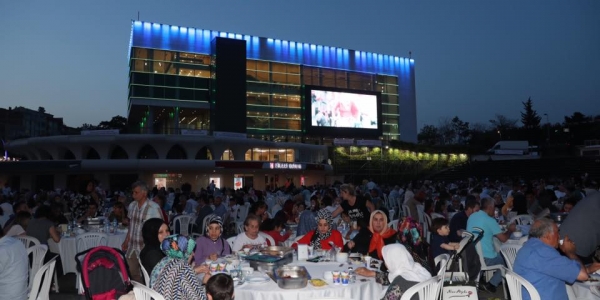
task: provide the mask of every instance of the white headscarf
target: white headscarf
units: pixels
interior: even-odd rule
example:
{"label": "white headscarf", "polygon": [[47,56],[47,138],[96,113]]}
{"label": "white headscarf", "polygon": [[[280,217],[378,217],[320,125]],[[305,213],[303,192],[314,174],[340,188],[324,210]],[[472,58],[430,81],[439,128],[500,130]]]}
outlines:
{"label": "white headscarf", "polygon": [[397,243],[384,246],[382,250],[383,258],[389,271],[388,278],[391,283],[398,276],[402,276],[406,281],[422,282],[431,278],[431,274],[419,264],[414,262],[413,258],[403,245]]}

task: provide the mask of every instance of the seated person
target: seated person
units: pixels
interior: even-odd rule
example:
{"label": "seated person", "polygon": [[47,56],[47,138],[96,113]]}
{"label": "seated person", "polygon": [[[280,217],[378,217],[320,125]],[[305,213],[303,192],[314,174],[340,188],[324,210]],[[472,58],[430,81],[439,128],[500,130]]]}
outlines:
{"label": "seated person", "polygon": [[[139,254],[141,263],[148,274],[151,274],[157,263],[165,257],[163,252],[160,247],[160,245],[165,238],[170,235],[170,232],[167,224],[160,218],[152,218],[145,221],[142,227],[142,235],[144,243],[144,247]],[[146,283],[147,286],[150,283]]]}
{"label": "seated person", "polygon": [[575,198],[571,197],[569,198],[568,198],[563,202],[563,206],[561,212],[568,213],[572,210],[575,205],[576,205],[577,201]]}
{"label": "seated person", "polygon": [[266,245],[266,239],[262,236],[259,235],[259,229],[261,221],[262,221],[260,217],[252,214],[249,214],[244,222],[244,226],[245,232],[238,234],[234,242],[233,246],[232,251],[239,251],[245,248],[250,248],[261,245]]}
{"label": "seated person", "polygon": [[230,275],[225,274],[221,273],[213,276],[207,281],[206,286],[206,292],[208,300],[231,300],[235,298],[234,289],[234,282]]}
{"label": "seated person", "polygon": [[2,226],[0,224],[0,289],[3,299],[27,299],[28,295],[28,282],[29,264],[27,252],[22,242],[12,237],[5,236]]}
{"label": "seated person", "polygon": [[[275,246],[279,245],[284,242],[288,239],[291,233],[287,232],[282,235],[281,232],[284,227],[284,222],[280,219],[266,219],[261,223],[260,227],[260,231],[272,237],[276,245],[269,245],[271,246]],[[268,239],[267,241],[268,245],[270,242]]]}
{"label": "seated person", "polygon": [[467,225],[467,221],[470,215],[480,210],[480,206],[479,202],[477,202],[475,196],[469,195],[466,202],[466,209],[455,214],[450,221],[449,228],[450,229],[449,238],[450,242],[460,242],[462,238],[462,232],[466,229]]}
{"label": "seated person", "polygon": [[316,219],[316,215],[317,211],[307,209],[303,209],[304,204],[300,203],[298,206],[300,212],[298,219],[298,225],[296,234],[299,236],[304,235],[313,230],[317,227]]}
{"label": "seated person", "polygon": [[117,223],[120,223],[126,226],[129,224],[129,220],[127,217],[127,212],[125,207],[123,203],[119,202],[118,202],[114,204],[113,209],[108,218],[110,222],[117,221]]}
{"label": "seated person", "polygon": [[[494,200],[490,198],[485,198],[481,200],[481,210],[473,214],[468,218],[467,225],[467,230],[478,235],[478,231],[474,227],[480,228],[484,231],[482,239],[480,241],[484,260],[487,265],[505,265],[504,259],[500,253],[495,250],[493,238],[495,237],[501,242],[506,242],[510,237],[511,233],[516,230],[516,226],[514,223],[507,226],[507,231],[503,232],[498,223],[494,218],[495,207],[494,204]],[[489,282],[482,286],[485,289],[493,293],[496,291],[496,287],[502,282],[502,273],[497,269]]]}
{"label": "seated person", "polygon": [[87,209],[84,214],[77,219],[77,223],[81,223],[88,218],[95,218],[99,216],[98,211],[98,205],[94,202],[93,201],[89,203]]}
{"label": "seated person", "polygon": [[30,220],[32,219],[32,214],[27,211],[22,211],[18,212],[12,226],[10,226],[10,227],[6,233],[6,236],[23,236],[27,235],[26,230]]}
{"label": "seated person", "polygon": [[[388,274],[378,271],[376,277],[379,278],[378,282],[386,281],[389,285],[382,300],[393,300],[400,299],[405,291],[416,284],[427,280],[431,278],[431,274],[418,263],[414,261],[412,256],[402,244],[391,244],[383,247],[382,251],[385,264],[388,270]],[[359,268],[355,271],[359,274],[369,270],[364,268]],[[410,299],[418,299],[418,294],[417,294]],[[380,278],[386,276],[385,280]]]}
{"label": "seated person", "polygon": [[454,243],[450,242],[448,237],[450,230],[448,224],[448,220],[443,218],[437,218],[432,221],[431,230],[432,233],[431,238],[431,249],[432,257],[434,258],[442,254],[449,254],[453,250],[458,250],[459,246],[459,243]]}
{"label": "seated person", "polygon": [[331,241],[338,248],[343,248],[343,241],[341,233],[335,229],[333,229],[333,219],[331,213],[326,209],[322,209],[317,212],[317,229],[313,230],[309,232],[297,241],[297,244],[303,244],[307,245],[312,246],[314,250],[329,250],[332,248],[329,244]]}
{"label": "seated person", "polygon": [[[196,245],[194,240],[180,235],[172,235],[165,238],[161,244],[161,249],[166,255],[154,268],[150,276],[150,287],[162,295],[166,300],[185,299],[196,299],[207,300],[205,289],[195,272],[188,262],[192,257],[194,248]],[[205,283],[210,278],[210,274],[206,274],[203,280]]]}
{"label": "seated person", "polygon": [[[570,240],[568,236],[565,236],[562,244],[558,243],[560,238],[557,225],[550,219],[543,218],[535,221],[529,232],[529,239],[518,252],[514,264],[514,272],[522,276],[534,286],[542,299],[546,300],[561,299],[568,299],[565,283],[572,284],[577,280],[584,281],[588,279],[588,273],[596,272],[600,267],[600,263],[596,262],[588,267],[584,266],[577,256],[575,244]],[[529,294],[524,292],[521,299],[530,300]],[[555,248],[559,248],[567,256],[562,256]]]}
{"label": "seated person", "polygon": [[[385,213],[380,210],[377,210],[371,213],[369,230],[371,233],[370,239],[367,240],[357,235],[354,240],[350,241],[347,246],[350,250],[356,247],[365,247],[361,245],[368,245],[367,252],[361,254],[367,254],[372,257],[379,260],[383,260],[383,256],[382,252],[383,246],[396,243],[396,231],[388,226],[387,217]],[[384,265],[382,269],[386,269]]]}
{"label": "seated person", "polygon": [[223,231],[222,218],[214,214],[208,215],[208,216],[207,224],[204,235],[197,238],[196,241],[195,260],[196,264],[200,264],[204,262],[208,259],[215,261],[220,257],[231,254],[232,252],[228,242],[221,236]]}

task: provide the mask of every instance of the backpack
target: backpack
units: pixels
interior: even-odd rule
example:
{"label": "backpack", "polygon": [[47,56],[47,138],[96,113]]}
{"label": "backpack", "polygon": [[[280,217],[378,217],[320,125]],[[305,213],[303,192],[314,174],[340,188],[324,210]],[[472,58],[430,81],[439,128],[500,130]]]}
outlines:
{"label": "backpack", "polygon": [[410,217],[406,217],[398,227],[398,240],[411,254],[415,262],[417,262],[423,266],[428,271],[433,274],[432,260],[429,254],[429,245],[423,238],[423,230],[421,224],[417,222]]}

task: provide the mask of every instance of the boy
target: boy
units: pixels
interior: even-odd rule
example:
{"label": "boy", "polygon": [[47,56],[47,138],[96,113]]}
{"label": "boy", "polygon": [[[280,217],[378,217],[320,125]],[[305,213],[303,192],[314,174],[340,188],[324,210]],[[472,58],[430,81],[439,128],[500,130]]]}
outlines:
{"label": "boy", "polygon": [[212,275],[206,284],[206,292],[208,300],[230,300],[234,299],[234,282],[232,278],[228,275],[223,273]]}
{"label": "boy", "polygon": [[441,254],[448,253],[452,250],[457,250],[459,247],[459,243],[450,243],[448,236],[450,232],[448,219],[443,218],[437,218],[432,221],[431,230],[432,234],[431,239],[431,245],[432,257],[434,258]]}

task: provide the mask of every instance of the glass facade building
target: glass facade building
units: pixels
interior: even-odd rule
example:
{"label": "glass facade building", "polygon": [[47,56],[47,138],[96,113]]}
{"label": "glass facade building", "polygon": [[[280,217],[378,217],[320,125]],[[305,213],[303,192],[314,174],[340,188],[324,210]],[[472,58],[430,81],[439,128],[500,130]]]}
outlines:
{"label": "glass facade building", "polygon": [[[139,133],[178,134],[184,130],[198,132],[217,130],[211,125],[212,94],[217,93],[215,66],[218,61],[210,42],[218,38],[245,41],[246,53],[246,97],[245,102],[246,120],[231,119],[231,122],[245,122],[246,136],[263,140],[297,142],[317,143],[321,138],[330,139],[335,137],[311,137],[304,134],[304,86],[308,85],[375,92],[381,92],[382,140],[416,141],[416,102],[413,60],[399,57],[318,45],[223,32],[137,21],[133,21],[130,41],[128,115],[129,122],[139,129]],[[248,155],[253,156],[262,154],[253,153]]]}

